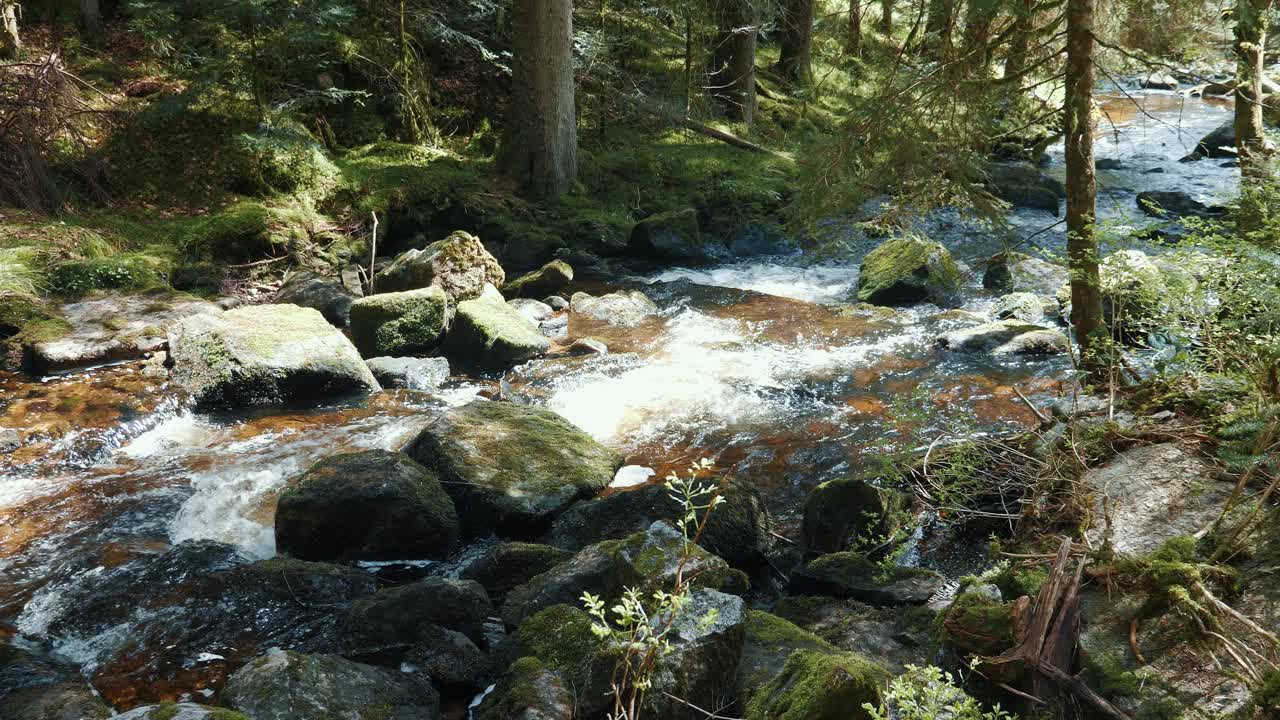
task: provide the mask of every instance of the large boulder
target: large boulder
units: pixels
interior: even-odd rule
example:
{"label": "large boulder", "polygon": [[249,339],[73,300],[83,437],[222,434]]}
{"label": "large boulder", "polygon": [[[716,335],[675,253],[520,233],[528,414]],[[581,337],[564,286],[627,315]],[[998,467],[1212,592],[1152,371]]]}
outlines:
{"label": "large boulder", "polygon": [[490,659],[475,643],[462,633],[444,628],[424,626],[416,637],[416,642],[404,653],[399,661],[392,660],[388,665],[402,669],[410,668],[426,675],[438,687],[475,692],[482,689],[491,678],[492,670]]}
{"label": "large boulder", "polygon": [[811,491],[804,504],[801,529],[802,545],[808,553],[822,554],[878,545],[894,535],[903,524],[903,516],[909,508],[909,502],[904,495],[891,489],[878,487],[865,480],[857,478],[842,478],[820,484]]}
{"label": "large boulder", "polygon": [[261,305],[234,309],[217,316],[193,315],[171,325],[168,334],[174,381],[203,408],[236,408],[262,403],[290,403],[323,401],[338,395],[379,390],[379,386],[355,347],[316,310],[292,305]]}
{"label": "large boulder", "polygon": [[514,663],[475,710],[474,720],[574,720],[574,696],[560,674],[546,668],[540,660],[532,656],[521,658]]}
{"label": "large boulder", "polygon": [[901,237],[885,241],[864,258],[858,279],[857,300],[877,305],[906,306],[927,301],[946,307],[957,306],[956,294],[961,284],[960,273],[949,252],[938,243],[914,237]]}
{"label": "large boulder", "polygon": [[962,352],[979,352],[997,355],[1037,355],[1062,354],[1069,351],[1069,341],[1061,331],[1010,319],[947,332],[937,338],[937,343],[943,347]]}
{"label": "large boulder", "polygon": [[612,325],[626,327],[637,326],[649,318],[658,314],[658,306],[646,295],[640,291],[620,291],[601,296],[594,296],[581,292],[572,295],[570,307],[571,311]]}
{"label": "large boulder", "polygon": [[487,283],[499,288],[505,282],[505,274],[498,262],[485,248],[479,239],[463,231],[456,231],[443,240],[432,243],[422,250],[410,250],[400,255],[375,277],[375,287],[383,291],[403,291],[435,286],[445,292],[453,302],[479,297]]}
{"label": "large boulder", "polygon": [[334,560],[446,559],[460,534],[455,506],[434,472],[413,461],[408,455],[380,450],[370,450],[325,458],[291,483],[278,500],[275,522],[277,551],[302,559],[323,561]]}
{"label": "large boulder", "polygon": [[573,553],[567,550],[542,544],[513,541],[497,543],[487,553],[466,566],[460,573],[462,578],[479,582],[495,602],[499,602],[513,589],[573,557]]}
{"label": "large boulder", "polygon": [[[601,540],[625,537],[647,529],[653,522],[678,518],[681,508],[664,485],[649,485],[635,489],[613,493],[603,498],[579,501],[554,519],[545,541],[559,548],[576,550]],[[749,571],[761,566],[770,544],[771,519],[756,488],[747,482],[730,478],[721,482],[719,494],[726,499],[710,515],[700,541],[702,546],[727,560],[732,566]]]}
{"label": "large boulder", "polygon": [[504,297],[509,299],[520,298],[538,299],[559,294],[574,280],[574,270],[567,262],[558,259],[547,263],[537,270],[528,273],[502,286],[501,290]]}
{"label": "large boulder", "polygon": [[1036,257],[1014,252],[1007,252],[996,255],[987,261],[983,277],[983,288],[1002,293],[1027,292],[1040,296],[1053,296],[1061,286],[1069,280],[1069,271],[1064,267]]}
{"label": "large boulder", "polygon": [[536,537],[553,516],[577,500],[592,496],[607,487],[622,462],[622,458],[555,413],[546,409],[500,402],[476,401],[447,411],[412,442],[407,451],[415,460],[435,469],[454,499],[468,532],[493,532],[514,537]]}
{"label": "large boulder", "polygon": [[347,327],[351,307],[357,296],[346,289],[339,278],[327,277],[308,271],[301,271],[292,275],[286,280],[277,293],[274,302],[278,304],[289,304],[316,309],[333,325],[340,328]]}
{"label": "large boulder", "polygon": [[1137,194],[1136,201],[1139,208],[1146,214],[1160,217],[1179,218],[1187,217],[1206,218],[1214,218],[1224,216],[1228,210],[1223,206],[1205,203],[1186,191],[1144,191]]}
{"label": "large boulder", "polygon": [[653,215],[639,221],[634,225],[628,240],[627,251],[631,254],[647,258],[692,262],[714,262],[728,259],[731,255],[723,242],[711,235],[705,235],[700,231],[697,211],[693,208],[685,208]]}
{"label": "large boulder", "polygon": [[1192,152],[1183,158],[1183,161],[1192,161],[1204,158],[1236,158],[1237,154],[1235,146],[1235,133],[1234,120],[1228,120],[1202,138]]}
{"label": "large boulder", "polygon": [[438,286],[408,291],[377,294],[356,300],[350,307],[350,321],[352,338],[358,350],[366,357],[420,355],[431,351],[437,344],[448,323],[449,315],[449,299]]}
{"label": "large boulder", "polygon": [[431,684],[418,675],[356,663],[334,655],[306,655],[275,648],[251,662],[231,676],[222,694],[224,703],[244,713],[252,720],[329,720],[335,718],[355,718],[363,720],[435,720],[439,718],[439,696]]}
{"label": "large boulder", "polygon": [[895,674],[903,671],[907,665],[925,665],[935,661],[936,615],[927,605],[905,609],[901,607],[875,607],[853,599],[818,596],[791,595],[780,599],[771,612],[776,615],[810,632],[843,651],[850,652],[872,659]]}
{"label": "large boulder", "polygon": [[445,353],[455,362],[463,366],[485,370],[502,370],[524,362],[545,353],[550,347],[550,341],[540,332],[539,328],[506,303],[498,293],[490,289],[492,293],[459,303],[453,323],[445,339]]}
{"label": "large boulder", "polygon": [[790,586],[791,592],[852,598],[874,605],[885,606],[919,605],[928,601],[944,584],[943,578],[935,572],[926,569],[874,563],[859,553],[849,551],[826,554],[810,562],[792,574]]}
{"label": "large boulder", "polygon": [[436,390],[451,375],[448,359],[440,357],[429,358],[377,357],[369,359],[366,363],[377,380],[385,388],[399,388],[424,391]]}
{"label": "large boulder", "polygon": [[746,708],[744,720],[869,720],[870,714],[863,708],[864,704],[879,705],[882,689],[889,679],[887,673],[877,665],[853,653],[838,653],[801,649],[790,654],[781,671],[766,685],[756,690]]}
{"label": "large boulder", "polygon": [[413,583],[382,590],[353,604],[338,617],[339,646],[343,654],[354,657],[389,656],[402,655],[442,628],[459,632],[478,645],[485,645],[484,623],[493,613],[492,605],[482,586],[473,581],[438,577],[430,577]]}
{"label": "large boulder", "polygon": [[1014,292],[1002,296],[996,300],[994,310],[998,319],[1012,319],[1031,324],[1037,324],[1043,322],[1046,317],[1046,302],[1041,296],[1028,292]]}
{"label": "large boulder", "polygon": [[[219,707],[215,707],[186,702],[180,703],[167,702],[154,705],[149,705],[136,708],[120,715],[115,716],[115,720],[253,720],[238,712]],[[45,720],[56,720],[52,717],[31,715],[24,717],[38,718]]]}
{"label": "large boulder", "polygon": [[[607,599],[619,598],[626,588],[634,587],[646,592],[660,588],[671,589],[685,544],[684,536],[666,523],[656,521],[649,529],[624,539],[601,542],[581,550],[570,559],[531,579],[508,594],[502,610],[503,621],[510,626],[518,626],[523,620],[552,605],[575,602],[585,590]],[[692,578],[695,585],[735,593],[745,592],[749,584],[743,573],[730,569],[725,561],[695,545],[684,565],[685,576]]]}
{"label": "large boulder", "polygon": [[1065,185],[1060,181],[1050,177],[1030,165],[1005,163],[998,163],[987,166],[984,180],[994,195],[1016,207],[1044,210],[1055,214],[1059,212],[1060,201],[1066,197]]}

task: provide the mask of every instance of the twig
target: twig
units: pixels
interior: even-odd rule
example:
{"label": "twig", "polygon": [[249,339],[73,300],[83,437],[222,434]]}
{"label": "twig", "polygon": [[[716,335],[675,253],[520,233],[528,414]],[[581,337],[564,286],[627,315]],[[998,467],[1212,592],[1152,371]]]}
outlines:
{"label": "twig", "polygon": [[372,220],[372,231],[370,243],[369,289],[369,295],[375,294],[375,285],[374,285],[376,270],[375,266],[376,258],[377,236],[378,220],[376,212],[371,212]]}
{"label": "twig", "polygon": [[725,716],[714,712],[708,711],[684,699],[671,694],[662,690],[662,694],[666,697],[701,713],[709,720],[741,720],[740,718],[736,718],[729,716]]}
{"label": "twig", "polygon": [[1050,422],[1050,418],[1046,417],[1039,409],[1035,407],[1033,403],[1019,390],[1015,383],[1012,388],[1017,397],[1032,411],[1042,424],[1047,424]]}

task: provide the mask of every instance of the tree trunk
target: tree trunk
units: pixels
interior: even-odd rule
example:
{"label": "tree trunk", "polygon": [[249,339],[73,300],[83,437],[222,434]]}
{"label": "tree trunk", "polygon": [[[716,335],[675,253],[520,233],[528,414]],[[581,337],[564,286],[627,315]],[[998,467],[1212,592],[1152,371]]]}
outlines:
{"label": "tree trunk", "polygon": [[558,195],[570,189],[577,176],[577,147],[574,82],[572,67],[572,0],[515,0],[513,8],[513,45],[511,102],[498,163],[500,170],[515,181],[524,193],[538,197]]}
{"label": "tree trunk", "polygon": [[1071,277],[1072,321],[1081,355],[1081,366],[1094,381],[1099,378],[1100,365],[1093,349],[1102,325],[1102,305],[1100,292],[1098,248],[1093,226],[1096,201],[1096,180],[1093,149],[1092,96],[1094,82],[1093,53],[1093,0],[1067,0],[1067,57],[1064,120],[1066,159],[1068,255]]}
{"label": "tree trunk", "polygon": [[997,9],[994,3],[978,2],[970,2],[966,13],[964,39],[965,64],[974,75],[986,77],[989,69],[991,53],[991,32]]}
{"label": "tree trunk", "polygon": [[756,102],[755,59],[757,36],[757,24],[754,9],[750,0],[717,0],[715,8],[718,31],[712,51],[709,81],[712,96],[720,102],[729,118],[741,121],[750,129]]}
{"label": "tree trunk", "polygon": [[99,0],[81,0],[81,35],[85,42],[91,46],[95,46],[101,38],[101,17]]}
{"label": "tree trunk", "polygon": [[893,0],[881,0],[881,7],[880,30],[887,38],[891,37],[893,25]]}
{"label": "tree trunk", "polygon": [[954,23],[955,0],[928,0],[925,30],[925,40],[926,52],[936,57],[949,55],[952,31]]}
{"label": "tree trunk", "polygon": [[861,23],[861,0],[849,0],[848,24],[845,50],[847,54],[856,57],[861,55],[862,34]]}
{"label": "tree trunk", "polygon": [[781,39],[780,56],[776,66],[777,72],[785,79],[796,84],[805,85],[812,81],[811,49],[812,43],[812,29],[814,17],[814,0],[786,0],[781,25]]}
{"label": "tree trunk", "polygon": [[8,0],[0,0],[0,60],[11,60],[16,59],[21,47],[18,24],[18,3]]}
{"label": "tree trunk", "polygon": [[[1032,38],[1034,31],[1035,0],[1022,0],[1021,4],[1015,9],[1015,17],[1009,49],[1004,68],[1004,78],[1009,79],[1016,77],[1028,66],[1028,54],[1032,45]],[[1017,87],[1022,87],[1020,82]]]}
{"label": "tree trunk", "polygon": [[1237,76],[1235,110],[1235,138],[1242,165],[1245,169],[1263,158],[1265,141],[1262,100],[1263,90],[1264,47],[1267,30],[1267,14],[1272,0],[1236,0],[1235,50],[1237,55]]}

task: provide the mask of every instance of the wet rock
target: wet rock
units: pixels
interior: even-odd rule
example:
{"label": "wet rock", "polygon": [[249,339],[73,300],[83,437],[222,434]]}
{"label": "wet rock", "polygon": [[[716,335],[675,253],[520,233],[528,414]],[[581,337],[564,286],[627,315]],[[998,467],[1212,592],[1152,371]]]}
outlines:
{"label": "wet rock", "polygon": [[437,632],[437,626],[462,633],[473,642],[481,645],[485,644],[484,623],[493,612],[492,605],[482,586],[475,581],[436,577],[429,577],[410,584],[386,589],[355,602],[339,619],[340,645],[343,655],[360,656],[408,652],[423,637]]}
{"label": "wet rock", "polygon": [[983,352],[998,355],[1041,355],[1066,353],[1069,349],[1069,344],[1064,334],[1059,331],[1014,320],[1003,320],[945,333],[937,338],[938,344],[948,349],[965,352]]}
{"label": "wet rock", "polygon": [[749,223],[735,232],[727,244],[729,252],[735,257],[752,257],[764,255],[780,255],[795,252],[796,246],[782,231],[778,225],[762,225],[758,223]]}
{"label": "wet rock", "polygon": [[885,241],[864,258],[858,280],[857,299],[862,302],[891,306],[906,306],[927,301],[946,307],[957,306],[956,294],[960,286],[960,274],[949,252],[938,243],[912,237],[902,237]]}
{"label": "wet rock", "polygon": [[501,370],[517,365],[544,353],[550,348],[550,342],[539,330],[537,326],[505,303],[495,291],[492,296],[486,295],[459,303],[453,323],[445,339],[445,353],[455,362],[463,366],[487,370]]}
{"label": "wet rock", "polygon": [[465,532],[488,533],[527,538],[536,536],[551,518],[576,500],[591,496],[605,489],[622,463],[622,458],[552,411],[530,406],[484,401],[477,401],[447,411],[411,443],[407,451],[415,460],[436,469],[458,508]]}
{"label": "wet rock", "polygon": [[[679,518],[680,507],[670,496],[670,492],[664,485],[650,485],[613,494],[607,497],[575,503],[554,520],[546,538],[549,544],[570,550],[577,550],[600,540],[626,537],[647,530],[654,522]],[[701,545],[740,569],[751,571],[763,564],[770,545],[771,518],[757,490],[750,483],[730,478],[721,483],[719,492],[726,500],[712,512],[700,540]]]}
{"label": "wet rock", "polygon": [[28,650],[9,644],[0,644],[0,717],[7,718],[41,720],[104,720],[112,715],[111,710],[99,700],[73,667],[58,666]]}
{"label": "wet rock", "polygon": [[508,305],[523,317],[532,323],[536,324],[548,319],[555,315],[555,310],[545,303],[535,300],[524,298],[519,298],[508,301]]}
{"label": "wet rock", "polygon": [[957,309],[951,309],[929,316],[929,322],[944,323],[953,326],[959,325],[964,326],[970,326],[982,324],[988,321],[987,317],[974,312]]}
{"label": "wet rock", "polygon": [[501,289],[503,296],[509,299],[518,298],[534,298],[555,295],[565,289],[574,279],[574,270],[567,262],[558,259],[547,263],[537,270],[526,274],[502,286]]}
{"label": "wet rock", "polygon": [[512,589],[549,570],[574,556],[571,551],[543,544],[520,542],[504,542],[496,545],[483,556],[463,569],[460,577],[479,582],[495,602],[500,602]]}
{"label": "wet rock", "polygon": [[1194,150],[1181,160],[1185,162],[1198,160],[1202,158],[1236,158],[1234,120],[1227,120],[1201,139]]}
{"label": "wet rock", "polygon": [[485,698],[475,712],[475,720],[574,720],[574,697],[559,674],[547,669],[536,657],[524,657],[513,663],[508,671],[496,684],[494,691]]}
{"label": "wet rock", "polygon": [[[644,532],[634,534],[623,540],[610,540],[586,547],[567,560],[510,592],[502,609],[503,620],[510,627],[518,626],[523,620],[552,605],[576,602],[584,590],[608,599],[620,597],[625,588],[636,587],[646,591],[669,585],[673,582],[685,541],[683,535],[664,522],[655,522]],[[695,545],[685,565],[685,576],[695,578],[695,585],[735,593],[745,592],[749,583],[741,572],[731,570],[724,560]]]}
{"label": "wet rock", "polygon": [[839,552],[824,555],[810,562],[792,575],[790,589],[794,593],[825,595],[851,598],[879,606],[918,605],[925,603],[943,584],[942,576],[927,569],[879,565],[854,552]]}
{"label": "wet rock", "polygon": [[231,676],[222,697],[224,703],[243,712],[252,720],[328,720],[335,717],[374,718],[389,720],[439,720],[439,695],[430,684],[418,676],[356,663],[333,655],[308,655],[276,649],[272,649]]}
{"label": "wet rock", "polygon": [[449,319],[449,299],[439,287],[428,287],[420,289],[402,292],[382,293],[358,299],[350,307],[351,334],[356,347],[365,357],[423,355],[436,347]]}
{"label": "wet rock", "polygon": [[404,291],[435,286],[439,288],[455,303],[480,296],[486,283],[500,288],[505,280],[505,274],[498,262],[485,248],[479,239],[463,231],[456,231],[443,240],[432,243],[422,250],[410,250],[400,255],[375,278],[376,287],[382,291]]}
{"label": "wet rock", "polygon": [[1145,89],[1166,90],[1175,90],[1179,87],[1179,83],[1177,79],[1171,75],[1160,71],[1157,71],[1150,74],[1139,82],[1139,86]]}
{"label": "wet rock", "polygon": [[280,558],[249,563],[234,547],[209,541],[187,541],[162,554],[147,556],[123,565],[80,575],[64,586],[47,588],[60,596],[50,612],[22,621],[25,631],[49,637],[55,648],[72,648],[93,685],[109,703],[150,703],[207,687],[217,689],[240,663],[272,646],[307,652],[331,651],[337,640],[335,614],[362,597],[374,594],[374,577],[354,568]]}
{"label": "wet rock", "polygon": [[1058,215],[1060,201],[1066,197],[1066,191],[1063,183],[1046,175],[1030,165],[1006,163],[997,163],[987,166],[985,180],[987,185],[996,196],[1016,207],[1044,210]]}
{"label": "wet rock", "polygon": [[606,322],[611,325],[631,327],[638,325],[648,318],[658,314],[659,310],[657,306],[647,295],[637,290],[621,291],[601,296],[592,296],[586,293],[576,293],[572,296],[570,306],[572,312],[582,314]]}
{"label": "wet rock", "polygon": [[697,211],[693,208],[686,208],[653,215],[640,221],[633,226],[627,245],[627,253],[648,258],[695,262],[713,262],[727,259],[730,253],[719,239],[702,233],[699,228]]}
{"label": "wet rock", "polygon": [[315,464],[304,475],[292,481],[278,500],[275,521],[277,551],[302,559],[324,561],[339,560],[442,559],[448,556],[458,538],[459,524],[453,503],[434,472],[419,465],[406,455],[382,450],[372,450],[329,457]]}
{"label": "wet rock", "polygon": [[1179,191],[1144,191],[1137,194],[1137,204],[1144,213],[1152,216],[1177,218],[1188,217],[1209,218],[1220,217],[1226,213],[1226,207],[1207,204],[1197,199],[1187,192]]}
{"label": "wet rock", "polygon": [[1125,163],[1119,159],[1115,158],[1099,158],[1095,160],[1095,168],[1098,170],[1120,170],[1125,167]]}
{"label": "wet rock", "polygon": [[1015,292],[1003,296],[997,299],[995,306],[996,317],[1000,319],[1014,319],[1025,323],[1034,324],[1043,322],[1047,315],[1045,301],[1038,295],[1027,292]]}
{"label": "wet rock", "polygon": [[262,305],[234,309],[217,316],[199,315],[188,317],[174,324],[169,330],[170,354],[174,364],[173,379],[203,408],[232,408],[264,403],[300,403],[322,401],[338,395],[379,390],[378,384],[353,345],[316,310],[289,305]]}
{"label": "wet rock", "polygon": [[[1100,264],[1099,272],[1104,318],[1111,328],[1131,336],[1141,330],[1144,325],[1158,316],[1170,293],[1165,274],[1149,256],[1139,250],[1121,250],[1106,256]],[[1071,297],[1069,284],[1063,284],[1057,295],[1061,318],[1069,322],[1071,311]],[[1117,308],[1123,308],[1123,315],[1117,316]]]}
{"label": "wet rock", "polygon": [[276,294],[274,302],[278,304],[291,304],[317,310],[333,325],[340,328],[347,327],[351,307],[357,296],[348,291],[340,279],[327,277],[308,271],[301,271],[290,276],[284,283]]}
{"label": "wet rock", "polygon": [[786,620],[760,610],[749,610],[747,614],[746,633],[740,672],[747,702],[754,692],[768,683],[782,671],[787,660],[793,652],[801,650],[834,653],[838,650],[829,643]]}
{"label": "wet rock", "polygon": [[1131,554],[1143,554],[1153,551],[1170,538],[1193,534],[1208,526],[1216,517],[1232,488],[1231,483],[1220,480],[1213,465],[1193,451],[1174,443],[1136,447],[1123,452],[1102,466],[1087,471],[1080,481],[1093,492],[1095,527],[1087,532],[1095,548],[1103,543],[1105,528],[1102,518],[1109,516],[1111,532],[1110,541],[1114,551]]}
{"label": "wet rock", "polygon": [[572,356],[593,355],[604,355],[609,353],[608,348],[602,341],[589,337],[576,339],[567,350],[567,353]]}
{"label": "wet rock", "polygon": [[385,388],[399,388],[426,391],[436,390],[451,375],[448,360],[440,357],[430,358],[376,357],[365,362],[378,382]]}
{"label": "wet rock", "polygon": [[167,702],[156,705],[149,705],[137,708],[117,716],[114,720],[252,720],[241,713],[223,708],[184,702],[182,703]]}
{"label": "wet rock", "polygon": [[[517,658],[512,667],[523,664],[526,679],[537,668],[562,680],[564,688],[570,692],[575,710],[573,717],[590,718],[602,717],[612,706],[610,690],[616,657],[603,650],[601,642],[592,630],[593,621],[579,606],[576,597],[571,604],[560,604],[549,607],[528,618],[514,633],[503,650]],[[496,709],[513,704],[528,704],[530,700],[515,694],[517,676],[508,674],[496,686],[488,717],[497,720]],[[524,688],[535,688],[525,681]]]}
{"label": "wet rock", "polygon": [[818,596],[786,596],[775,605],[773,613],[816,635],[842,651],[852,652],[862,657],[873,658],[893,673],[901,673],[907,665],[925,665],[935,660],[935,613],[926,606],[908,607],[875,607],[853,599]]}
{"label": "wet rock", "polygon": [[822,483],[812,490],[805,501],[801,529],[802,545],[807,552],[819,554],[851,550],[863,545],[875,546],[892,536],[902,525],[903,515],[909,508],[909,502],[905,496],[893,490],[877,487],[860,478],[843,478]]}
{"label": "wet rock", "polygon": [[218,305],[184,296],[169,296],[153,294],[111,296],[64,305],[61,310],[63,317],[70,325],[70,331],[60,338],[34,344],[30,352],[33,371],[40,373],[60,373],[101,364],[142,358],[149,353],[164,349],[168,340],[166,334],[171,325],[182,319],[193,316],[216,316],[222,312]]}
{"label": "wet rock", "polygon": [[482,689],[490,678],[492,669],[488,656],[462,633],[439,627],[418,632],[416,642],[404,655],[402,667],[406,666],[429,677],[433,683],[441,687],[474,691]]}
{"label": "wet rock", "polygon": [[983,278],[983,288],[1002,293],[1027,292],[1042,296],[1053,296],[1063,284],[1069,280],[1069,272],[1065,267],[1023,254],[1010,252],[996,255],[987,262]]}
{"label": "wet rock", "polygon": [[0,428],[0,452],[8,453],[21,447],[22,443],[22,435],[17,429],[11,428]]}
{"label": "wet rock", "polygon": [[888,674],[877,665],[852,653],[837,653],[798,649],[788,657],[780,673],[766,685],[755,690],[746,708],[744,720],[845,720],[850,717],[850,709],[869,704],[876,707],[880,704],[881,690],[888,681]]}
{"label": "wet rock", "polygon": [[568,309],[570,305],[569,301],[564,298],[557,295],[552,295],[544,298],[542,301],[554,310],[558,312]]}

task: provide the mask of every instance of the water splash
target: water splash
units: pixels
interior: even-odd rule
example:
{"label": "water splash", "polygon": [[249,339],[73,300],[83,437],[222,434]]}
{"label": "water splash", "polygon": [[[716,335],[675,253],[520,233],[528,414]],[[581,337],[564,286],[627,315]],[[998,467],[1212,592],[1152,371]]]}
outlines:
{"label": "water splash", "polygon": [[765,262],[753,261],[734,263],[707,269],[673,268],[648,278],[649,283],[685,280],[703,285],[749,290],[803,301],[823,303],[844,301],[848,299],[857,281],[859,269],[855,266],[827,265],[799,266],[782,262]]}

